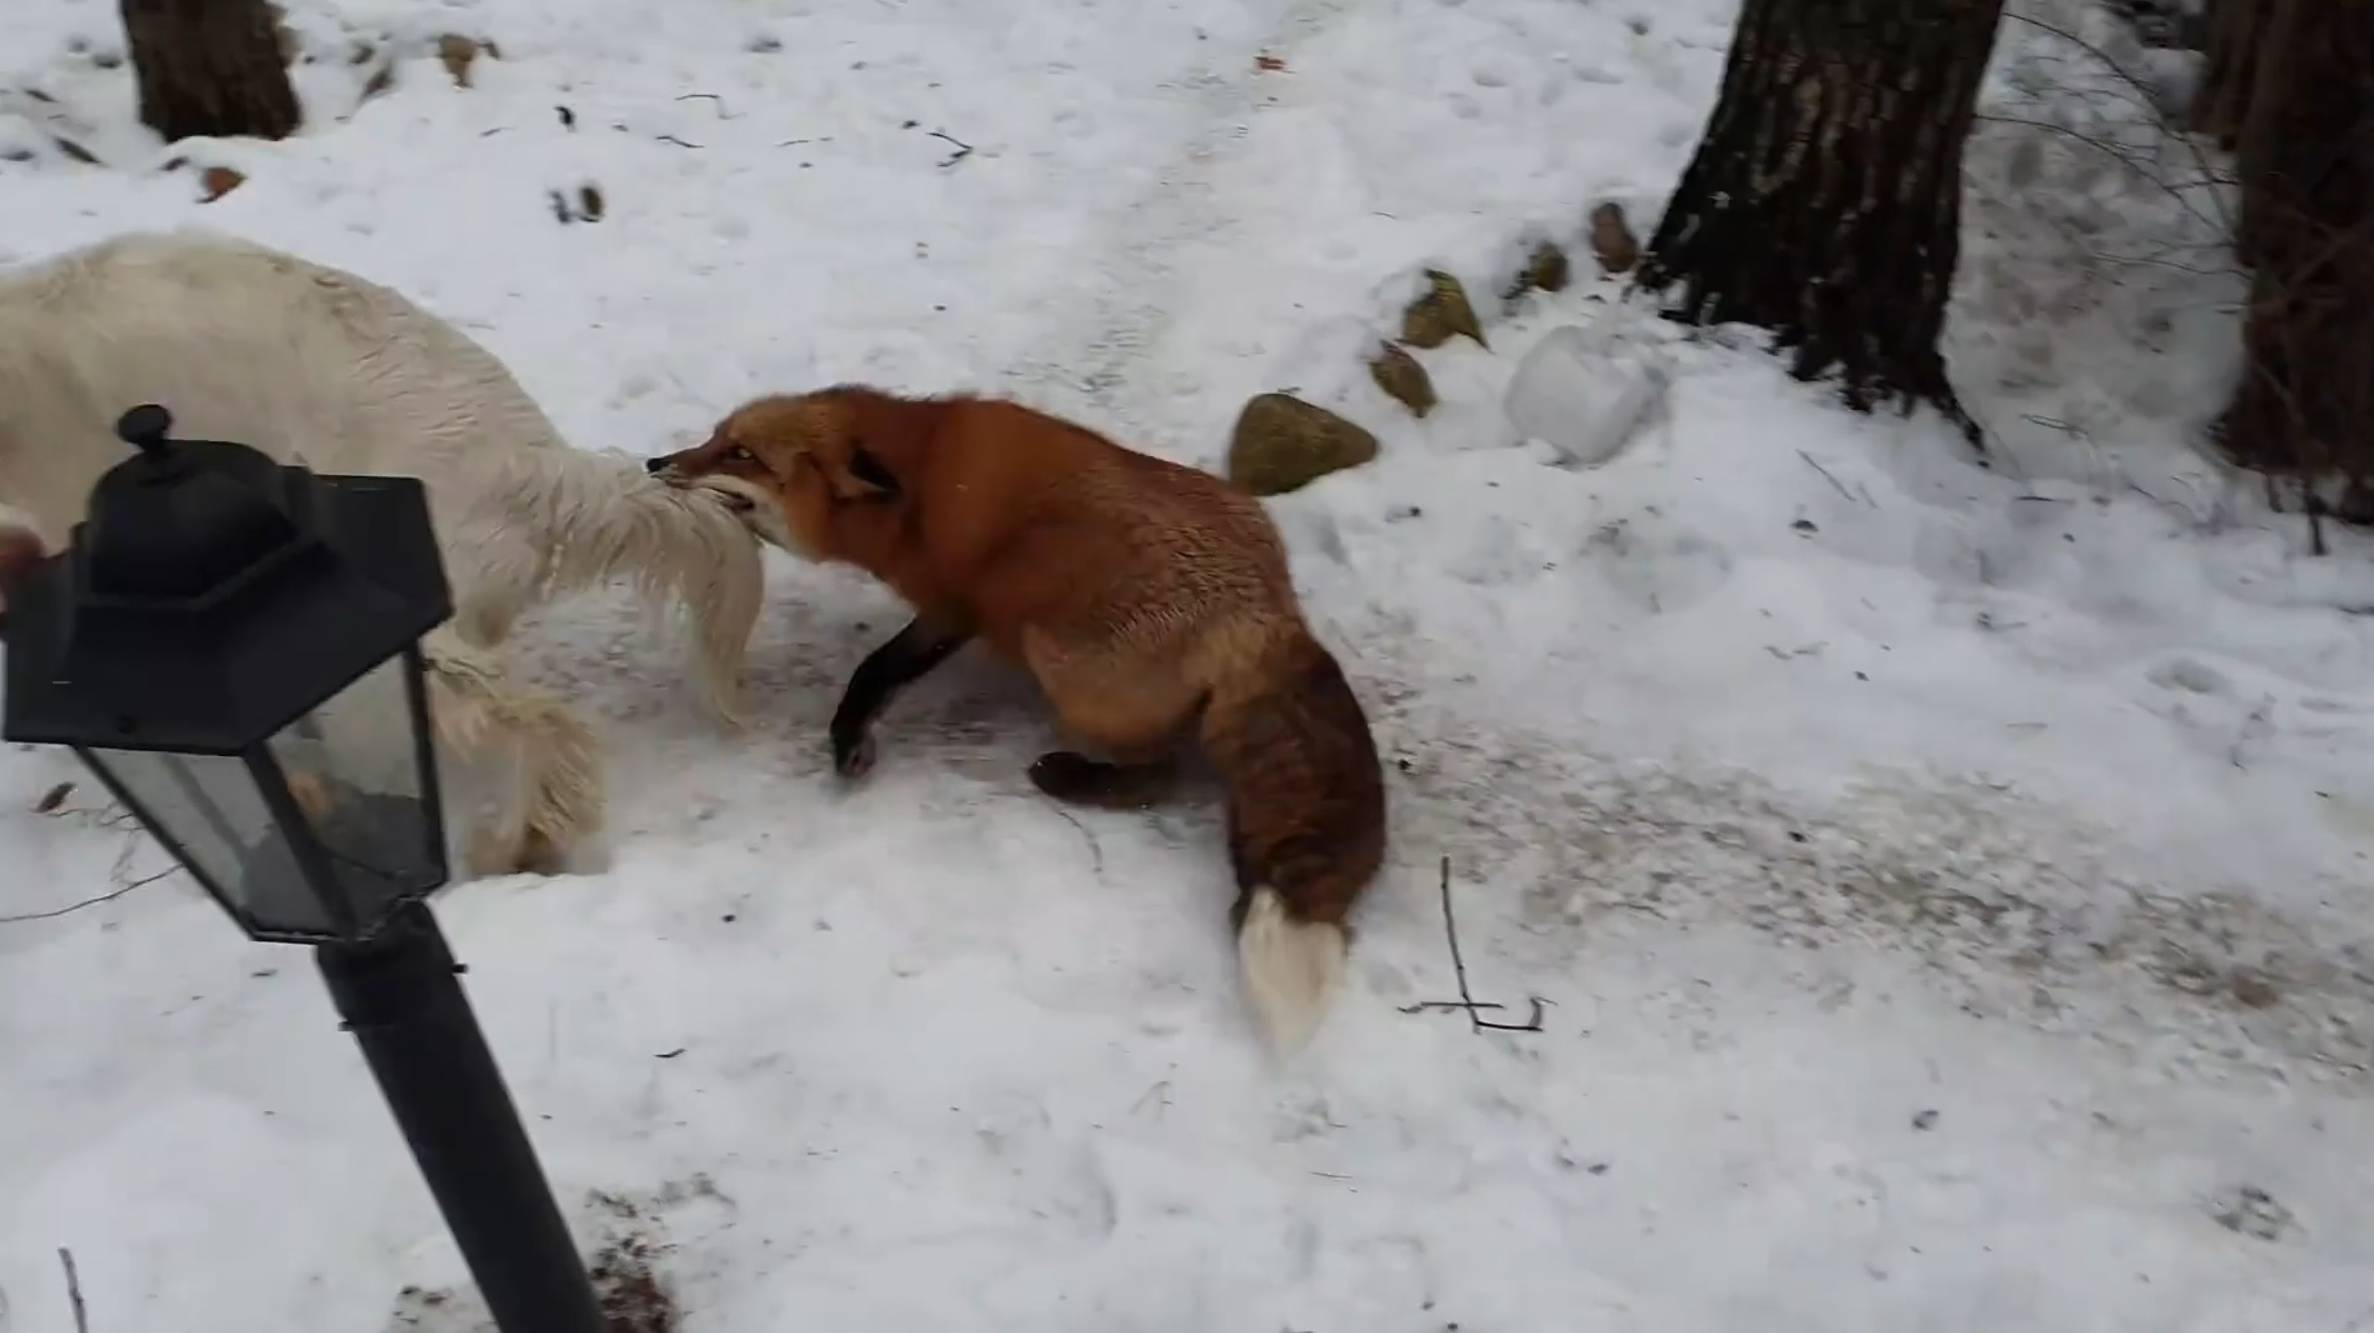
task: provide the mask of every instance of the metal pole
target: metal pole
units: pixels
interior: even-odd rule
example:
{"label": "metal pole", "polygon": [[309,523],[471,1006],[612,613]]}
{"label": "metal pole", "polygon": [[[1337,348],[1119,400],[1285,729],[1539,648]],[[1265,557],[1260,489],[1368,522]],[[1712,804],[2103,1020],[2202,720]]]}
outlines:
{"label": "metal pole", "polygon": [[370,943],[317,945],[316,959],[346,1028],[355,1037],[476,1281],[500,1333],[603,1333],[603,1319],[585,1269],[456,974],[459,970],[433,915],[423,903],[404,907]]}

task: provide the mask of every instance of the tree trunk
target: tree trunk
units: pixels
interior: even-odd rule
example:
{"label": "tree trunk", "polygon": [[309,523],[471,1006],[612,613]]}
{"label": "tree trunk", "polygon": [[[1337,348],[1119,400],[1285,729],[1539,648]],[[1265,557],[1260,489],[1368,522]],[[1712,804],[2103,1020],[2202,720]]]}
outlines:
{"label": "tree trunk", "polygon": [[286,71],[275,14],[265,0],[120,0],[138,86],[141,119],[169,142],[191,136],[283,138],[299,126],[299,108]]}
{"label": "tree trunk", "polygon": [[1701,323],[1743,322],[1775,330],[1780,347],[1794,349],[1793,374],[1804,380],[1839,371],[1848,404],[1864,411],[1881,399],[1937,405],[1976,445],[1979,434],[1949,385],[1937,341],[1958,258],[1962,153],[2003,0],[1747,0],[1730,50],[1719,104],[1650,245],[1640,281],[1647,288],[1684,287],[1674,317]]}
{"label": "tree trunk", "polygon": [[2210,0],[2210,34],[2204,79],[2195,96],[2192,119],[2195,131],[2215,137],[2220,146],[2231,151],[2237,144],[2250,109],[2258,68],[2261,37],[2269,25],[2274,0]]}
{"label": "tree trunk", "polygon": [[2264,34],[2256,94],[2241,133],[2238,169],[2243,191],[2243,225],[2236,252],[2255,269],[2245,332],[2245,374],[2219,430],[2230,453],[2251,466],[2301,477],[2313,486],[2346,477],[2358,491],[2374,473],[2374,4],[2364,0],[2278,0]]}

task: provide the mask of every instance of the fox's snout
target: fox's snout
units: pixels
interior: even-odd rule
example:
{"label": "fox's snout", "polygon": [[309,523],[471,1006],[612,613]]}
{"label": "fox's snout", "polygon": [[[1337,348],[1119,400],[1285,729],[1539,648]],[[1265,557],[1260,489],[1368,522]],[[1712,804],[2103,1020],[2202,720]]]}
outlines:
{"label": "fox's snout", "polygon": [[702,487],[695,474],[687,474],[680,461],[698,450],[689,450],[652,457],[644,461],[647,474],[668,486],[683,490],[706,489],[728,509],[737,513],[748,513],[757,507],[753,498],[735,489]]}

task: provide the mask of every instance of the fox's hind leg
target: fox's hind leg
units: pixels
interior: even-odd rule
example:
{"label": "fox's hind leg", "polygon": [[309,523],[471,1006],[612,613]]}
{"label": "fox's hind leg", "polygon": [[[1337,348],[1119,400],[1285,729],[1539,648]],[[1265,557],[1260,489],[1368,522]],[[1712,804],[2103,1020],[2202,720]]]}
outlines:
{"label": "fox's hind leg", "polygon": [[1141,762],[1104,762],[1075,751],[1061,750],[1045,753],[1029,766],[1028,777],[1039,790],[1055,799],[1072,804],[1111,809],[1144,809],[1161,803],[1169,798],[1177,786],[1178,766],[1170,755]]}
{"label": "fox's hind leg", "polygon": [[1120,648],[1068,649],[1043,635],[1026,638],[1025,658],[1056,710],[1061,729],[1074,744],[1104,757],[1095,758],[1072,748],[1045,753],[1027,770],[1032,783],[1047,795],[1066,802],[1108,808],[1143,808],[1167,798],[1177,781],[1176,752],[1201,707],[1200,694],[1182,679],[1175,657]]}

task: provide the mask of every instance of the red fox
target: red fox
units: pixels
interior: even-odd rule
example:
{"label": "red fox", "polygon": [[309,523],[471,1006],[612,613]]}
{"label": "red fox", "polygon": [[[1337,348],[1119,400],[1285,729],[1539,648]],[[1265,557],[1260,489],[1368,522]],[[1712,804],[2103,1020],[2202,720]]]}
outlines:
{"label": "red fox", "polygon": [[1192,727],[1226,785],[1229,849],[1239,893],[1231,914],[1251,1003],[1276,1050],[1300,1048],[1317,1025],[1348,948],[1344,917],[1383,859],[1386,820],[1379,762],[1365,716],[1334,657],[1313,638],[1301,615],[1278,534],[1258,502],[1211,475],[1128,450],[1084,428],[1008,401],[965,397],[910,399],[851,385],[801,395],[759,398],[730,414],[701,446],[649,461],[671,483],[722,491],[762,536],[796,555],[857,566],[885,582],[912,606],[914,620],[862,661],[829,727],[836,771],[855,778],[872,763],[871,723],[895,694],[976,637],[1034,674],[1070,740],[1104,757],[1057,750],[1031,764],[1029,778],[1054,799],[1099,805],[1142,804],[1161,789],[1174,748]]}

